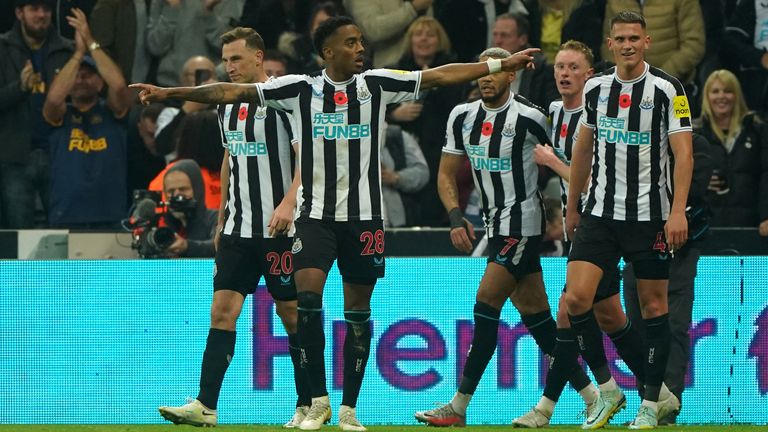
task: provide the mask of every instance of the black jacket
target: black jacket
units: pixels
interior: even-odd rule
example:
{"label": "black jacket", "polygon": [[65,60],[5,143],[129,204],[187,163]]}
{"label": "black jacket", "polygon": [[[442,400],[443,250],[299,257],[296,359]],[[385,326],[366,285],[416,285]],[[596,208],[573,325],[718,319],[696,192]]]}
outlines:
{"label": "black jacket", "polygon": [[713,212],[711,226],[726,226],[757,227],[761,221],[768,219],[768,127],[765,123],[759,122],[754,114],[748,114],[742,122],[741,131],[730,154],[711,129],[710,122],[702,117],[697,123],[695,130],[709,141],[709,152],[712,157],[714,169],[719,171],[725,178],[730,192],[720,195],[709,190],[709,202]]}
{"label": "black jacket", "polygon": [[[0,135],[2,139],[0,154],[0,162],[25,162],[31,149],[31,136],[30,131],[34,124],[29,101],[30,92],[21,91],[20,78],[21,72],[26,62],[30,57],[30,52],[23,39],[19,22],[17,22],[12,29],[0,36]],[[47,42],[47,57],[45,63],[45,69],[46,89],[48,89],[56,74],[70,58],[72,54],[72,49],[70,44],[56,34],[55,30],[51,27]]]}

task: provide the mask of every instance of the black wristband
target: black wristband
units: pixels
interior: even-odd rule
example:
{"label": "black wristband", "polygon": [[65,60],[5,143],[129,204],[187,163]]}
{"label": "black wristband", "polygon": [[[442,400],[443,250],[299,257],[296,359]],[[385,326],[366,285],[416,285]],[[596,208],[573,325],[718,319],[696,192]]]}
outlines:
{"label": "black wristband", "polygon": [[464,228],[465,224],[463,212],[457,207],[452,209],[448,213],[449,220],[451,229],[458,228]]}

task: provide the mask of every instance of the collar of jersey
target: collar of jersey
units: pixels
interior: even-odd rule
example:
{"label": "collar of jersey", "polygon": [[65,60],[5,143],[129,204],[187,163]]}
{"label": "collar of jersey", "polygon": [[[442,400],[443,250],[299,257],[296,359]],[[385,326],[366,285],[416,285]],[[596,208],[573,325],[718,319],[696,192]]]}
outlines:
{"label": "collar of jersey", "polygon": [[349,79],[343,82],[337,82],[332,80],[326,73],[326,69],[322,69],[322,73],[324,80],[330,83],[335,86],[345,86],[349,84],[355,80],[355,75],[354,75]]}
{"label": "collar of jersey", "polygon": [[578,112],[583,110],[583,104],[575,108],[570,109],[566,108],[563,104],[563,110],[568,113],[573,113]]}
{"label": "collar of jersey", "polygon": [[487,112],[499,112],[505,109],[509,106],[511,102],[514,98],[514,93],[510,91],[509,97],[508,98],[506,102],[501,106],[497,108],[491,108],[485,105],[481,98],[480,102],[483,109]]}
{"label": "collar of jersey", "polygon": [[630,80],[626,81],[619,78],[618,71],[616,71],[615,75],[615,79],[619,82],[623,84],[632,84],[638,82],[644,78],[648,72],[649,70],[650,65],[646,62],[644,60],[644,70],[642,74],[638,77],[632,80]]}

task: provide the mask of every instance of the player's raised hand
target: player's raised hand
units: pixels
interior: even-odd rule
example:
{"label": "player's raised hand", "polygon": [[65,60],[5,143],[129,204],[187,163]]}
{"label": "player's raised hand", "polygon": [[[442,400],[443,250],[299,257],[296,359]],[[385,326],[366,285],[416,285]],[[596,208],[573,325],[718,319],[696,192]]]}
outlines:
{"label": "player's raised hand", "polygon": [[144,105],[148,105],[154,102],[161,102],[167,98],[167,89],[152,85],[148,84],[140,83],[129,84],[129,88],[138,89],[139,91],[138,97],[140,102]]}
{"label": "player's raised hand", "polygon": [[513,72],[525,68],[530,69],[534,69],[533,55],[541,51],[539,48],[528,48],[515,53],[501,61],[502,70],[509,72]]}

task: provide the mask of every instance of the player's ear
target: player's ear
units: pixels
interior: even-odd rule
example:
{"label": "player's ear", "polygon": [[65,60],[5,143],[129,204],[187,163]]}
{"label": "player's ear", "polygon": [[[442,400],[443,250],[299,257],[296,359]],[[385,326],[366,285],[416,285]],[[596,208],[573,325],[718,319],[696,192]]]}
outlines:
{"label": "player's ear", "polygon": [[586,73],[586,77],[589,78],[590,78],[594,75],[595,71],[594,68],[590,67],[587,71]]}
{"label": "player's ear", "polygon": [[513,72],[509,72],[508,82],[510,83],[514,81],[516,78],[516,72],[512,71]]}
{"label": "player's ear", "polygon": [[325,45],[322,49],[322,56],[323,60],[327,60],[326,61],[332,58],[333,51],[330,47],[326,46]]}

